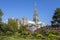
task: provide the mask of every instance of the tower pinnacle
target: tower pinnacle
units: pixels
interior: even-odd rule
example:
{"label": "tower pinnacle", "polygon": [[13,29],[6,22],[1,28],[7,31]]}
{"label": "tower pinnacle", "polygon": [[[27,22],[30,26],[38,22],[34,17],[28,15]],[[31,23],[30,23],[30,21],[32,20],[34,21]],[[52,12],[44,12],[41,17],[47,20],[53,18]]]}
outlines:
{"label": "tower pinnacle", "polygon": [[34,12],[33,16],[33,20],[36,24],[39,20],[39,19],[37,11],[36,0],[34,3]]}

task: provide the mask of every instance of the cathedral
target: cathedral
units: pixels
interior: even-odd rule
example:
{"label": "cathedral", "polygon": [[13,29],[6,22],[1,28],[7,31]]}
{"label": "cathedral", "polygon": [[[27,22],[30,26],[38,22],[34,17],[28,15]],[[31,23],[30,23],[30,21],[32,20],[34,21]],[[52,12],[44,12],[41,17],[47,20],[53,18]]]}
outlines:
{"label": "cathedral", "polygon": [[39,16],[38,16],[36,3],[34,3],[34,11],[33,18],[32,19],[34,20],[30,21],[29,22],[28,18],[24,18],[18,19],[18,29],[19,29],[21,24],[25,25],[29,25],[27,27],[27,29],[34,32],[36,30],[42,27],[46,26],[45,23],[39,20]]}

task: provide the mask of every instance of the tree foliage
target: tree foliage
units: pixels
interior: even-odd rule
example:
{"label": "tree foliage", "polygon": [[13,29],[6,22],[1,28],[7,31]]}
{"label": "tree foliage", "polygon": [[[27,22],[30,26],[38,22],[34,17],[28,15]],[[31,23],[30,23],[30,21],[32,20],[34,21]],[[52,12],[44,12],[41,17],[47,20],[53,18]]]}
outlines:
{"label": "tree foliage", "polygon": [[60,8],[57,8],[55,11],[54,16],[53,14],[52,21],[51,22],[52,26],[60,26]]}
{"label": "tree foliage", "polygon": [[0,23],[2,20],[3,13],[1,9],[0,10]]}
{"label": "tree foliage", "polygon": [[10,26],[9,29],[10,27],[12,31],[17,31],[18,29],[18,24],[16,20],[14,19],[10,19],[12,18],[8,19],[8,25]]}
{"label": "tree foliage", "polygon": [[2,19],[3,13],[1,9],[0,10],[0,30],[2,30]]}

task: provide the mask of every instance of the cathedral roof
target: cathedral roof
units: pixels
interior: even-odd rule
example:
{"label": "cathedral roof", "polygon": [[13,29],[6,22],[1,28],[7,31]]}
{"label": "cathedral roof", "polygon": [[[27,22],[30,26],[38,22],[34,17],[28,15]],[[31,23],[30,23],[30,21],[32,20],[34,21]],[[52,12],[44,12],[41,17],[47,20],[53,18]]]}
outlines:
{"label": "cathedral roof", "polygon": [[36,23],[32,21],[28,21],[28,23],[33,24],[34,24]]}
{"label": "cathedral roof", "polygon": [[40,21],[36,23],[33,21],[28,21],[28,23],[33,24],[42,24],[44,22]]}
{"label": "cathedral roof", "polygon": [[38,22],[36,23],[38,24],[42,24],[42,22],[40,21]]}

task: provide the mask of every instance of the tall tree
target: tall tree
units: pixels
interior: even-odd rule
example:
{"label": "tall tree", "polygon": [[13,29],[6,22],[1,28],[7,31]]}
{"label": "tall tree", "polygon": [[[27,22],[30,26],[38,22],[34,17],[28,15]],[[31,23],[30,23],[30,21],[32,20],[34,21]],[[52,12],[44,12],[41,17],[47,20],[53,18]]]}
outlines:
{"label": "tall tree", "polygon": [[9,28],[13,31],[17,31],[18,29],[18,24],[16,20],[11,18],[9,19],[8,20],[8,24],[10,27]]}
{"label": "tall tree", "polygon": [[57,8],[55,11],[55,12],[52,18],[51,25],[54,26],[60,26],[60,8]]}
{"label": "tall tree", "polygon": [[2,20],[3,13],[1,9],[0,10],[0,23]]}
{"label": "tall tree", "polygon": [[0,10],[0,30],[2,30],[1,26],[2,28],[2,19],[3,13],[1,9]]}

